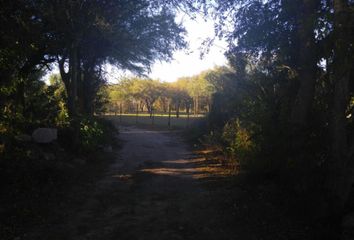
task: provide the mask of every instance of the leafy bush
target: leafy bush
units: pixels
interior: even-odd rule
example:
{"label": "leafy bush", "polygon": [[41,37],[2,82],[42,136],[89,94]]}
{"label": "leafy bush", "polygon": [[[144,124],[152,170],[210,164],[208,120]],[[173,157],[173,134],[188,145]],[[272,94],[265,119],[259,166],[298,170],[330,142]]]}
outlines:
{"label": "leafy bush", "polygon": [[111,123],[105,120],[97,118],[83,118],[80,122],[80,150],[84,152],[89,152],[94,151],[103,146],[108,144],[112,144],[114,141],[115,134],[117,130],[115,128]]}
{"label": "leafy bush", "polygon": [[222,133],[222,140],[224,143],[224,150],[232,159],[236,159],[241,165],[246,166],[253,157],[256,150],[255,143],[251,140],[251,136],[250,132],[246,129],[242,127],[239,120],[230,120],[224,127]]}
{"label": "leafy bush", "polygon": [[102,141],[103,133],[103,129],[101,125],[96,121],[91,119],[83,119],[80,123],[80,137],[81,143],[83,148],[89,150],[91,147],[96,146]]}

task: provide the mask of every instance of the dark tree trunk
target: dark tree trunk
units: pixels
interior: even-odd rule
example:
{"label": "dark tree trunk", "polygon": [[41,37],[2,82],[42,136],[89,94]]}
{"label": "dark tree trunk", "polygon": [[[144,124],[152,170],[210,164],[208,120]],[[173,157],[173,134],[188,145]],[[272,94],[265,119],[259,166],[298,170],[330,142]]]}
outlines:
{"label": "dark tree trunk", "polygon": [[123,107],[122,103],[121,102],[119,108],[120,120],[120,124],[122,121]]}
{"label": "dark tree trunk", "polygon": [[68,96],[68,100],[67,105],[68,109],[68,113],[71,118],[73,118],[77,117],[78,112],[77,111],[77,102],[78,92],[79,72],[79,67],[78,48],[77,44],[73,43],[70,50],[69,65],[70,82],[67,94]]}
{"label": "dark tree trunk", "polygon": [[136,107],[136,125],[138,122],[139,108],[139,104],[137,102]]}
{"label": "dark tree trunk", "polygon": [[163,101],[162,99],[162,104],[164,114],[165,113],[167,113],[168,109],[168,103],[166,99],[164,99]]}
{"label": "dark tree trunk", "polygon": [[179,118],[180,108],[180,102],[177,102],[176,107],[176,118]]}
{"label": "dark tree trunk", "polygon": [[197,115],[198,113],[198,107],[199,109],[198,102],[198,98],[200,97],[196,96],[194,99],[194,115]]}
{"label": "dark tree trunk", "polygon": [[316,11],[320,3],[320,0],[303,0],[298,9],[299,14],[297,17],[298,21],[297,28],[297,37],[296,42],[298,42],[298,55],[296,58],[295,64],[297,68],[299,87],[291,114],[291,123],[294,129],[294,134],[303,133],[307,126],[313,102],[316,79],[316,74],[317,62],[315,48],[314,27]]}
{"label": "dark tree trunk", "polygon": [[334,47],[334,63],[333,71],[334,87],[333,102],[331,108],[331,122],[330,126],[332,143],[331,146],[331,158],[328,165],[327,182],[328,197],[330,209],[332,215],[340,215],[349,196],[352,186],[354,178],[354,166],[353,159],[351,159],[348,139],[347,126],[346,111],[349,105],[350,97],[349,90],[350,72],[353,62],[353,50],[350,38],[348,40],[348,34],[351,30],[350,19],[349,7],[346,0],[334,0],[334,32],[335,36]]}
{"label": "dark tree trunk", "polygon": [[168,110],[168,126],[170,129],[171,125],[171,105],[170,103],[169,103],[168,107],[169,105]]}
{"label": "dark tree trunk", "polygon": [[152,105],[150,101],[146,99],[145,101],[146,103],[147,108],[150,118],[152,118]]}
{"label": "dark tree trunk", "polygon": [[320,0],[302,0],[297,2],[298,6],[296,20],[297,18],[296,35],[294,41],[297,45],[295,47],[296,49],[294,65],[297,73],[297,79],[298,85],[295,96],[290,115],[291,153],[292,157],[298,164],[302,164],[301,162],[306,161],[306,156],[304,155],[310,133],[309,122],[314,100],[317,66],[317,58],[314,31],[314,27],[317,11],[320,4]]}
{"label": "dark tree trunk", "polygon": [[96,81],[100,81],[97,78],[95,71],[93,70],[94,66],[93,65],[91,66],[87,66],[84,72],[83,73],[82,89],[79,96],[80,96],[81,109],[84,114],[88,116],[92,116],[94,113],[94,107],[95,95],[98,89],[96,84],[100,84]]}
{"label": "dark tree trunk", "polygon": [[188,104],[186,104],[187,119],[187,129],[189,127],[189,123],[190,113],[190,105]]}
{"label": "dark tree trunk", "polygon": [[189,103],[186,103],[186,112],[189,116],[191,106],[190,105]]}

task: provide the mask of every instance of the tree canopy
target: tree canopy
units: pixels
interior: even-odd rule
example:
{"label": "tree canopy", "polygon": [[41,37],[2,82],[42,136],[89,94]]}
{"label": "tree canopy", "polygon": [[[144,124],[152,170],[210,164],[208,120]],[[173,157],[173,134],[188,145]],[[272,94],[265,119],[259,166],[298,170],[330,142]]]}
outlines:
{"label": "tree canopy", "polygon": [[[350,0],[323,1],[319,0],[253,0],[223,1],[199,1],[206,14],[212,14],[217,22],[215,28],[217,34],[227,39],[229,46],[226,54],[232,67],[235,71],[233,89],[229,95],[223,92],[223,87],[217,87],[217,95],[213,96],[233,103],[226,109],[229,117],[222,120],[233,119],[236,123],[232,131],[247,129],[250,138],[257,144],[253,151],[258,153],[260,158],[269,158],[275,168],[284,170],[284,166],[291,168],[294,175],[302,176],[294,180],[304,192],[320,191],[319,201],[323,201],[332,217],[340,215],[348,199],[353,181],[353,101],[354,93],[353,82],[354,3]],[[302,172],[296,175],[296,171]]]}

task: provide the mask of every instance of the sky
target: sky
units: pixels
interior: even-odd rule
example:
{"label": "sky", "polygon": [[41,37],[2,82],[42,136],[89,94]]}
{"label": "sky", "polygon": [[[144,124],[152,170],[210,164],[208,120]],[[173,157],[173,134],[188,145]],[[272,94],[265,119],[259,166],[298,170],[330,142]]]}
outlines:
{"label": "sky", "polygon": [[[206,21],[201,16],[197,16],[196,19],[192,19],[186,14],[180,14],[177,18],[177,22],[182,22],[186,29],[187,33],[186,40],[189,45],[188,49],[176,51],[173,55],[173,60],[169,62],[157,62],[152,66],[151,71],[148,75],[151,79],[156,79],[167,82],[171,82],[175,81],[180,77],[196,75],[202,71],[218,66],[226,65],[227,61],[224,55],[227,45],[224,40],[215,39],[213,46],[211,46],[208,53],[204,55],[203,59],[200,59],[202,42],[206,39],[214,37],[214,30],[213,21],[210,19]],[[109,82],[115,83],[120,78],[125,75],[121,72],[107,65],[107,69]]]}
{"label": "sky", "polygon": [[204,56],[202,60],[200,57],[202,43],[205,39],[214,37],[214,28],[212,20],[205,21],[201,16],[197,17],[194,21],[187,16],[185,14],[182,18],[182,22],[186,29],[188,34],[186,39],[189,44],[189,49],[177,51],[173,54],[174,60],[170,62],[155,63],[149,76],[154,79],[158,79],[169,82],[177,80],[179,77],[196,75],[202,71],[216,66],[225,65],[227,61],[224,55],[226,48],[226,42],[221,40],[216,40],[209,50],[209,53]]}

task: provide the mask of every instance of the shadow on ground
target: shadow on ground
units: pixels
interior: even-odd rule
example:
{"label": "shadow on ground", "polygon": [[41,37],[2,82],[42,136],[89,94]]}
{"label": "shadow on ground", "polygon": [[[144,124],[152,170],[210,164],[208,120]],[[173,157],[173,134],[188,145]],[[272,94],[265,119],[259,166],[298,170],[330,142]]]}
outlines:
{"label": "shadow on ground", "polygon": [[238,183],[234,176],[226,175],[220,163],[214,160],[207,160],[201,155],[194,154],[176,133],[166,131],[164,132],[129,127],[125,127],[120,130],[120,137],[124,144],[122,149],[117,154],[117,159],[106,172],[105,176],[97,183],[90,196],[82,204],[80,208],[69,216],[65,222],[54,224],[48,229],[37,230],[28,235],[28,239],[106,239],[132,240],[137,239],[170,239],[213,239],[217,240],[228,239],[307,239],[306,228],[301,224],[290,219],[286,208],[281,201],[277,202],[269,201],[277,191],[272,184],[265,184],[245,187]]}

